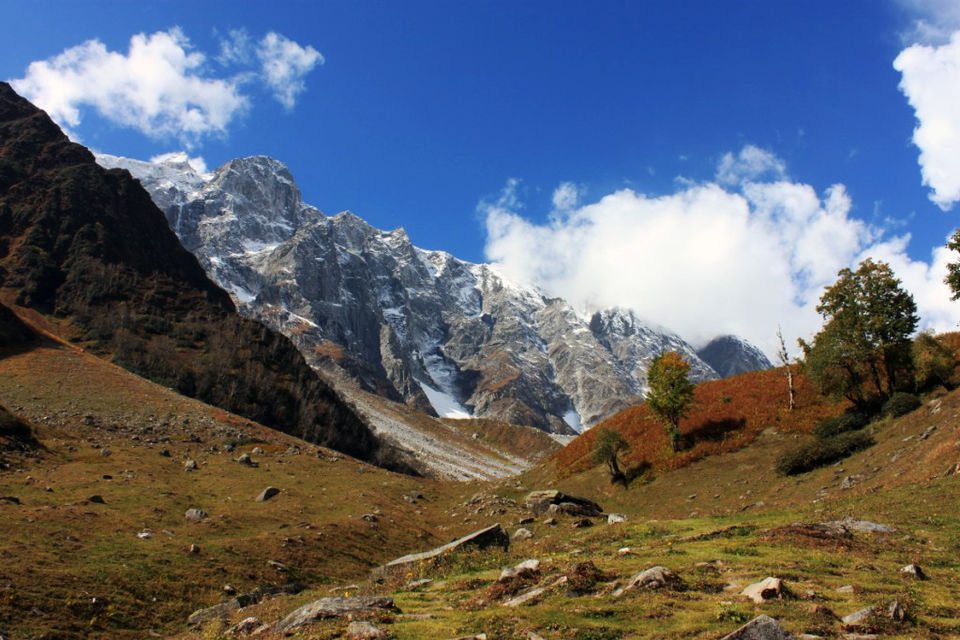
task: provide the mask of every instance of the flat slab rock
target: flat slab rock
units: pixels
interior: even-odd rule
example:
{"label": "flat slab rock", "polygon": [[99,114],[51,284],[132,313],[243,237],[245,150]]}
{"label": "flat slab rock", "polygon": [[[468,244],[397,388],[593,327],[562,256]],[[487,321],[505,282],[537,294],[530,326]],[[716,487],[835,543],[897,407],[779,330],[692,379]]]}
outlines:
{"label": "flat slab rock", "polygon": [[793,640],[794,636],[785,630],[775,619],[765,615],[761,615],[733,632],[723,637],[721,640]]}
{"label": "flat slab rock", "polygon": [[375,611],[386,611],[399,612],[392,598],[382,597],[326,597],[305,605],[294,611],[278,622],[273,628],[277,632],[286,632],[311,623],[328,618],[359,614]]}
{"label": "flat slab rock", "polygon": [[453,551],[465,547],[485,548],[495,546],[500,547],[505,550],[509,548],[510,540],[509,536],[500,523],[476,531],[463,537],[429,551],[411,554],[395,559],[373,571],[375,575],[382,575],[400,570],[410,565],[440,557]]}

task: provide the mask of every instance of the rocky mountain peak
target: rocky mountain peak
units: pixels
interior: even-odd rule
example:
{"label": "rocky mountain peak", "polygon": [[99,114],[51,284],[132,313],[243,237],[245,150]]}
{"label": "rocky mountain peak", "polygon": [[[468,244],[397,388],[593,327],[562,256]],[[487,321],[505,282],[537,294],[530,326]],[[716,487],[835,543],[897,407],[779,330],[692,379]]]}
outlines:
{"label": "rocky mountain peak", "polygon": [[364,388],[440,415],[488,417],[570,434],[638,401],[646,389],[646,371],[651,360],[664,350],[678,351],[691,363],[691,377],[697,381],[717,378],[716,372],[681,337],[641,319],[630,309],[605,309],[585,319],[567,302],[511,280],[496,265],[467,263],[441,251],[426,251],[413,246],[405,230],[380,231],[348,210],[329,218],[300,201],[300,193],[284,164],[257,156],[226,163],[198,190],[184,185],[177,199],[166,196],[166,183],[140,165],[128,164],[165,206],[169,222],[214,278],[233,295],[242,311],[289,335],[314,367],[354,377]]}
{"label": "rocky mountain peak", "polygon": [[773,366],[764,353],[755,346],[734,335],[724,335],[713,339],[706,345],[697,351],[698,355],[705,361],[711,364],[721,377],[727,377],[751,371],[766,369]]}

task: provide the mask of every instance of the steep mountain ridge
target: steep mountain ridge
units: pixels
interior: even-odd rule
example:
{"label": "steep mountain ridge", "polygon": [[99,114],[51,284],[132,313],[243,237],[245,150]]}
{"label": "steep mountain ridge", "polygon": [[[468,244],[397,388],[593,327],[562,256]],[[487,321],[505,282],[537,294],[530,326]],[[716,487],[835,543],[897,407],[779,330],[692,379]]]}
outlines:
{"label": "steep mountain ridge", "polygon": [[292,176],[282,163],[264,156],[233,160],[203,176],[184,161],[149,163],[100,154],[101,165],[127,169],[140,180],[166,215],[169,223],[215,281],[230,293],[241,311],[287,334],[315,368],[345,370],[369,390],[439,415],[488,417],[562,433],[574,432],[638,401],[645,390],[647,366],[654,357],[666,349],[678,351],[691,363],[692,378],[698,382],[718,377],[681,337],[644,322],[628,309],[603,310],[585,318],[566,302],[510,281],[495,265],[466,263],[442,251],[427,251],[413,246],[404,230],[380,231],[348,211],[330,217],[303,202]]}
{"label": "steep mountain ridge", "polygon": [[47,115],[16,94],[8,84],[0,82],[0,300],[54,317],[71,339],[137,373],[209,403],[310,441],[365,459],[385,462],[389,455],[367,426],[308,365],[286,337],[237,314],[230,296],[210,280],[193,255],[183,248],[149,195],[126,171],[107,170],[97,165],[88,149],[69,141]]}
{"label": "steep mountain ridge", "polygon": [[772,368],[772,364],[766,356],[756,347],[733,335],[726,335],[716,337],[697,351],[700,358],[709,364],[720,376],[724,378],[747,372]]}

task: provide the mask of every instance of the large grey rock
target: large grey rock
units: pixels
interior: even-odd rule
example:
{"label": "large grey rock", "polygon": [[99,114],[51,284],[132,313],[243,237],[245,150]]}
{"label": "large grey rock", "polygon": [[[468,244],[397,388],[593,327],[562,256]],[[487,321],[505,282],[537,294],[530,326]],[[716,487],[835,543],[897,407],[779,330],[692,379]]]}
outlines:
{"label": "large grey rock", "polygon": [[569,495],[557,490],[542,490],[529,493],[525,498],[524,503],[525,507],[537,515],[548,513],[552,515],[559,513],[575,516],[584,516],[599,517],[603,515],[603,508],[598,504],[585,498]]}
{"label": "large grey rock", "polygon": [[781,626],[778,621],[766,615],[761,615],[733,632],[723,637],[721,640],[792,640],[794,637]]}
{"label": "large grey rock", "polygon": [[747,586],[740,594],[752,600],[756,603],[762,603],[771,600],[784,598],[785,590],[781,580],[774,577],[769,577],[761,581]]}
{"label": "large grey rock", "polygon": [[184,162],[147,163],[103,155],[97,157],[101,165],[128,169],[147,188],[186,248],[194,253],[212,279],[232,294],[241,312],[283,332],[295,342],[311,365],[349,374],[367,389],[433,412],[428,394],[439,390],[476,416],[494,418],[556,432],[573,433],[572,425],[591,424],[635,402],[646,390],[646,373],[653,358],[667,350],[679,351],[691,365],[691,377],[698,382],[718,376],[681,337],[645,322],[626,309],[608,309],[583,317],[567,302],[513,282],[492,265],[467,263],[440,251],[426,251],[413,246],[403,229],[379,231],[348,211],[329,217],[303,202],[292,176],[283,164],[266,156],[233,160],[208,175],[200,175]]}
{"label": "large grey rock", "polygon": [[322,598],[299,608],[280,620],[273,628],[275,632],[284,633],[295,629],[327,618],[348,616],[379,611],[388,611],[399,612],[392,599],[385,597],[361,597],[330,597]]}
{"label": "large grey rock", "polygon": [[479,548],[498,547],[507,550],[510,542],[509,535],[499,523],[467,535],[441,546],[428,551],[411,554],[395,559],[384,565],[374,570],[374,575],[381,576],[402,571],[411,566],[424,562],[430,561],[464,548],[471,547]]}

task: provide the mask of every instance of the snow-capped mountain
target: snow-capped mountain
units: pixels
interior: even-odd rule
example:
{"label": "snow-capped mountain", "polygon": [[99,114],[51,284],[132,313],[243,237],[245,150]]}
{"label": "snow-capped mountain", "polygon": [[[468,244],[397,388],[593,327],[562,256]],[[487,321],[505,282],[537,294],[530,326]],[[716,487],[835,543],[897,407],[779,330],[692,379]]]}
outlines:
{"label": "snow-capped mountain", "polygon": [[314,367],[347,372],[367,389],[441,415],[490,417],[564,434],[579,430],[637,401],[644,392],[649,361],[665,350],[679,351],[690,363],[692,380],[716,379],[717,373],[681,337],[642,321],[629,310],[609,309],[585,318],[564,301],[510,281],[495,265],[466,263],[442,251],[426,251],[413,246],[402,228],[391,231],[377,230],[348,211],[331,217],[304,203],[288,168],[270,157],[255,157],[232,160],[210,174],[200,174],[183,159],[151,163],[100,154],[101,165],[128,169],[150,192],[187,249],[193,252],[213,279],[232,295],[241,311],[290,336]]}

